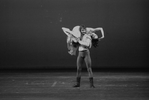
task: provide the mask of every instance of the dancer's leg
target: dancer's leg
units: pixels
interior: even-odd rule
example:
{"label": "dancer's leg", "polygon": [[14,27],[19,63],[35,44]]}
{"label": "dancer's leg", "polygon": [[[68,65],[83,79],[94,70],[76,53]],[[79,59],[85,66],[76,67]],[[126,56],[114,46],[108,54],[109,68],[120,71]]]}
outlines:
{"label": "dancer's leg", "polygon": [[89,50],[87,50],[86,53],[85,62],[89,75],[89,77],[93,77],[93,74],[91,66],[91,59]]}
{"label": "dancer's leg", "polygon": [[83,53],[84,52],[79,52],[77,59],[77,70],[76,83],[73,87],[80,87],[81,75],[82,65],[84,60]]}
{"label": "dancer's leg", "polygon": [[91,88],[95,88],[93,81],[93,74],[91,66],[91,59],[89,49],[86,53],[85,61],[89,75],[90,86]]}
{"label": "dancer's leg", "polygon": [[82,67],[84,60],[84,56],[83,52],[79,52],[77,59],[77,77],[81,77],[81,73]]}

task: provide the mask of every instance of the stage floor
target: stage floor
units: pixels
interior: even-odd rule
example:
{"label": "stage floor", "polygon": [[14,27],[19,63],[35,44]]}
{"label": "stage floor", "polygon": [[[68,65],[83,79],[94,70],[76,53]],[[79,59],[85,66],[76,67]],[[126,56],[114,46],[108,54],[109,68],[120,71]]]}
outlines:
{"label": "stage floor", "polygon": [[83,72],[82,74],[81,87],[79,88],[73,88],[72,85],[73,85],[75,81],[75,77],[76,73],[74,72],[45,72],[39,73],[41,72],[35,73],[30,72],[26,73],[12,73],[8,72],[10,73],[0,73],[0,100],[149,100],[149,74],[145,73],[141,73],[125,72],[124,73],[120,72],[94,72],[94,83],[96,88],[89,88],[89,81],[87,72]]}

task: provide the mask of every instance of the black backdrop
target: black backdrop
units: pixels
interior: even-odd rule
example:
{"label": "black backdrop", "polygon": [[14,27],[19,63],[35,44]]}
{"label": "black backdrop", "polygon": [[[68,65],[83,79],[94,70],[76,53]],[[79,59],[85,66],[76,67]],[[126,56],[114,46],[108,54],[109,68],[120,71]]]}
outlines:
{"label": "black backdrop", "polygon": [[[99,43],[99,47],[95,49],[92,46],[91,53],[92,61],[92,65],[96,67],[111,67],[111,68],[115,66],[120,67],[131,67],[129,68],[146,66],[148,63],[147,39],[148,39],[147,23],[148,15],[147,17],[148,9],[148,0],[0,0],[0,39],[0,68],[40,68],[44,67],[49,68],[61,68],[74,67],[76,64],[76,56],[71,56],[67,53],[66,42],[66,35],[62,32],[61,28],[62,26],[67,27],[71,29],[76,25],[83,24],[89,27],[103,27],[105,34],[105,38]],[[100,32],[96,33],[100,36]]]}

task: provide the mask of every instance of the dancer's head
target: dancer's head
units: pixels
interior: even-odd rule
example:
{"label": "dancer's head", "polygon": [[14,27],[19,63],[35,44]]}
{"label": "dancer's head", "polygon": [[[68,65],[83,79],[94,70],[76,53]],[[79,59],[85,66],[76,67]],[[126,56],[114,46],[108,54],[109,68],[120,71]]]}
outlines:
{"label": "dancer's head", "polygon": [[81,34],[86,34],[86,27],[84,25],[80,25],[80,30]]}

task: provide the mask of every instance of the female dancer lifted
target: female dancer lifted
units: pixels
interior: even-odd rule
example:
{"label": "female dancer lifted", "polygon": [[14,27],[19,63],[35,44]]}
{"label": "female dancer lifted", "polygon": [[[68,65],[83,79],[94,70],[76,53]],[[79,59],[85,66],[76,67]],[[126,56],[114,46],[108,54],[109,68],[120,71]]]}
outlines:
{"label": "female dancer lifted", "polygon": [[[93,83],[93,74],[91,66],[91,60],[89,48],[91,48],[92,44],[96,47],[99,40],[103,38],[104,38],[104,33],[102,28],[101,27],[97,28],[89,28],[82,26],[77,26],[71,31],[67,28],[62,27],[62,29],[69,37],[71,41],[70,41],[66,43],[71,43],[72,48],[71,50],[76,52],[77,47],[78,47],[78,51],[79,51],[77,59],[77,72],[76,81],[77,81],[75,85],[72,87],[80,87],[81,73],[83,61],[84,63],[84,60],[89,74],[90,86],[92,88],[94,88],[95,87]],[[98,36],[94,33],[97,31],[101,30],[99,31],[101,31],[102,37],[98,38]]]}

